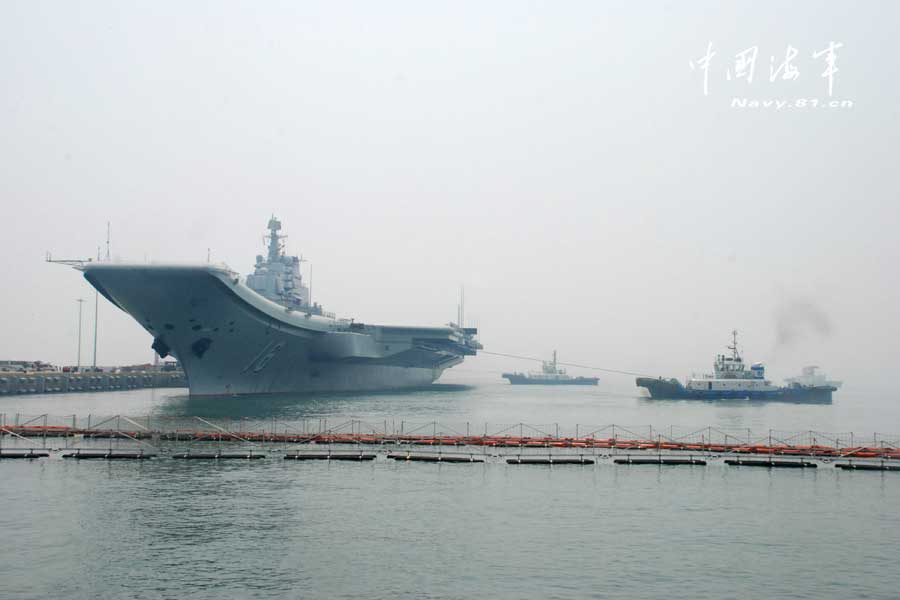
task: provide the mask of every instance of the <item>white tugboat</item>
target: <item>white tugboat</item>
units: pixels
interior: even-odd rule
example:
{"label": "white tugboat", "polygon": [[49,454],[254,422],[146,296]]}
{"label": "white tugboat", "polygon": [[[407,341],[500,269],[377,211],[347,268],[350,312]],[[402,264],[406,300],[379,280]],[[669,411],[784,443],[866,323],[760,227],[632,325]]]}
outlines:
{"label": "white tugboat", "polygon": [[542,361],[542,370],[538,372],[531,372],[527,374],[519,373],[503,373],[502,377],[508,379],[510,384],[517,385],[597,385],[599,378],[587,377],[573,377],[567,374],[565,370],[558,367],[556,351],[554,349],[552,361]]}
{"label": "white tugboat", "polygon": [[732,355],[718,355],[714,361],[714,373],[690,377],[684,385],[675,379],[640,377],[636,379],[636,386],[646,388],[653,398],[682,399],[754,399],[811,402],[831,402],[833,392],[840,388],[841,382],[829,380],[824,376],[815,373],[816,367],[805,367],[801,376],[786,379],[787,386],[777,386],[765,378],[765,369],[763,363],[753,363],[748,370],[738,350],[737,331],[733,331],[733,342],[728,347]]}
{"label": "white tugboat", "polygon": [[814,387],[832,387],[834,392],[841,387],[842,381],[829,380],[824,374],[815,373],[819,366],[807,366],[802,368],[801,375],[784,379],[789,386]]}

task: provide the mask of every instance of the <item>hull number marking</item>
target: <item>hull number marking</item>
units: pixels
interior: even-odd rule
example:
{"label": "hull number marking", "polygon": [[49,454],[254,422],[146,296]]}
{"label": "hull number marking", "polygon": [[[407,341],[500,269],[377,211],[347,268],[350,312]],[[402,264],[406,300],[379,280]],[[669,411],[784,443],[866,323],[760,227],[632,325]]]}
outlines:
{"label": "hull number marking", "polygon": [[257,373],[266,368],[270,362],[285,345],[285,342],[279,342],[270,341],[263,348],[241,372],[251,371]]}

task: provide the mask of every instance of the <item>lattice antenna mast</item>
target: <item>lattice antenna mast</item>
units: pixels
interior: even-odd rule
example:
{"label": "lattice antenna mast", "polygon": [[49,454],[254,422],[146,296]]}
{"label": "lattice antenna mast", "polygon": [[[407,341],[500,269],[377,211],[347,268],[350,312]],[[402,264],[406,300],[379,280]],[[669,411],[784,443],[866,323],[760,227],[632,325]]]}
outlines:
{"label": "lattice antenna mast", "polygon": [[270,233],[266,237],[268,244],[268,261],[273,262],[278,261],[283,254],[284,247],[281,241],[287,237],[278,233],[281,229],[281,222],[272,215],[268,223],[268,229]]}
{"label": "lattice antenna mast", "polygon": [[738,350],[737,338],[738,330],[732,330],[733,340],[732,345],[728,346],[728,349],[732,350],[732,357],[737,361],[740,357]]}

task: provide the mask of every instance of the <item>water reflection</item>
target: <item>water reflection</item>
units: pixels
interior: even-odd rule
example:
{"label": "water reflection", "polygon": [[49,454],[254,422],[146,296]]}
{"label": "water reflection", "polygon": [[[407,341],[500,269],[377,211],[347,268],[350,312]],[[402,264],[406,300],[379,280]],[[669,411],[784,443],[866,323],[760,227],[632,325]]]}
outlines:
{"label": "water reflection", "polygon": [[770,399],[748,398],[699,399],[685,398],[657,398],[646,396],[637,396],[640,403],[650,405],[663,403],[670,404],[691,404],[717,406],[742,407],[747,406],[758,406],[784,404],[801,405],[829,405],[833,404],[832,398],[812,398],[808,399],[798,398],[793,399],[777,398]]}
{"label": "water reflection", "polygon": [[409,413],[428,412],[435,403],[443,405],[458,395],[473,391],[475,386],[459,384],[433,384],[428,386],[400,390],[373,392],[290,393],[286,394],[242,395],[211,397],[174,396],[155,410],[156,414],[167,416],[191,416],[202,415],[215,418],[225,417],[234,418],[284,418],[299,419],[337,414],[350,415],[360,411],[371,412],[373,405],[391,405],[408,401]]}

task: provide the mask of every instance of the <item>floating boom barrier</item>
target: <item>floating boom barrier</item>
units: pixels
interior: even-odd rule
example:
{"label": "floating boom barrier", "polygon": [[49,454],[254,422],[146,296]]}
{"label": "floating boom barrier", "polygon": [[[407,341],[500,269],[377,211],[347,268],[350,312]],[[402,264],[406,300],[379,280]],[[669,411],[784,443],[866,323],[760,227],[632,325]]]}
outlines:
{"label": "floating boom barrier", "polygon": [[843,470],[855,470],[878,471],[900,471],[900,465],[890,465],[882,463],[839,463],[834,466]]}
{"label": "floating boom barrier", "polygon": [[485,462],[483,457],[479,457],[474,455],[465,456],[441,454],[431,455],[407,453],[392,453],[387,455],[387,458],[399,461],[449,463],[481,463]]}
{"label": "floating boom barrier", "polygon": [[304,453],[292,453],[283,455],[284,460],[324,460],[347,461],[368,461],[375,460],[376,454],[354,453]]}
{"label": "floating boom barrier", "polygon": [[630,457],[614,459],[614,464],[635,465],[690,465],[707,466],[707,460],[688,458],[673,458],[660,456],[651,458],[639,457],[638,458]]}
{"label": "floating boom barrier", "polygon": [[805,461],[800,460],[796,461],[765,459],[725,459],[724,464],[732,466],[765,467],[766,468],[817,468],[817,463]]}
{"label": "floating boom barrier", "polygon": [[[900,435],[873,434],[863,437],[849,433],[768,430],[763,436],[748,430],[723,430],[713,427],[660,429],[614,425],[560,429],[559,425],[486,424],[474,435],[469,423],[453,426],[433,422],[419,423],[391,420],[376,425],[354,418],[342,420],[314,419],[283,421],[276,419],[205,419],[201,417],[159,415],[133,416],[68,416],[0,414],[0,458],[46,458],[48,447],[60,447],[50,454],[75,459],[112,459],[175,458],[186,460],[264,459],[267,449],[290,461],[375,461],[376,452],[401,462],[483,462],[492,457],[511,464],[589,464],[599,458],[609,458],[626,465],[701,465],[705,459],[720,458],[732,461],[734,466],[765,466],[799,468],[808,461],[833,462],[845,469],[900,471]],[[886,468],[868,468],[876,461]]]}
{"label": "floating boom barrier", "polygon": [[265,454],[246,452],[231,453],[215,452],[185,452],[183,453],[177,453],[170,456],[174,459],[187,460],[257,460],[266,458]]}
{"label": "floating boom barrier", "polygon": [[541,457],[524,457],[518,456],[506,459],[506,464],[529,465],[591,465],[595,464],[595,460],[588,458],[580,457],[557,457],[549,456],[545,458]]}
{"label": "floating boom barrier", "polygon": [[11,436],[24,438],[47,437],[79,437],[93,439],[119,439],[190,442],[241,441],[247,443],[369,445],[461,446],[495,448],[642,451],[676,453],[690,453],[786,456],[823,458],[900,459],[900,445],[869,446],[835,446],[816,444],[763,443],[686,442],[632,438],[610,437],[572,437],[493,435],[431,435],[380,433],[340,433],[328,432],[308,434],[198,429],[151,430],[147,429],[108,429],[86,428],[57,425],[0,426],[0,436]]}
{"label": "floating boom barrier", "polygon": [[61,454],[61,458],[81,460],[90,459],[123,460],[141,460],[154,458],[157,454],[140,451],[105,451],[92,449],[88,450],[77,449],[71,452],[65,452]]}
{"label": "floating boom barrier", "polygon": [[31,449],[24,450],[0,450],[0,459],[26,459],[47,458],[50,456],[50,452]]}

